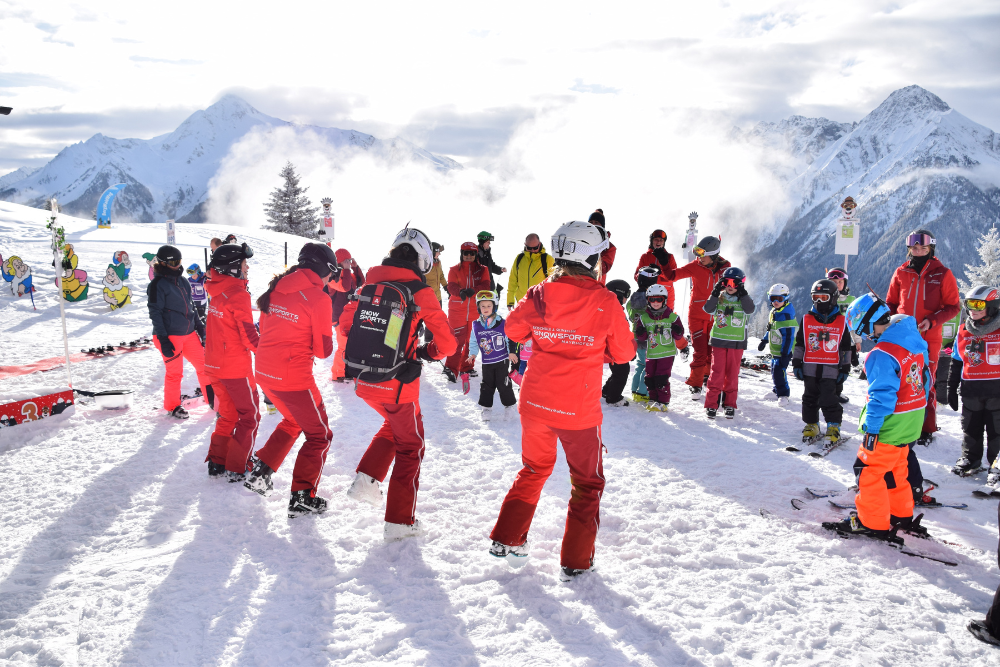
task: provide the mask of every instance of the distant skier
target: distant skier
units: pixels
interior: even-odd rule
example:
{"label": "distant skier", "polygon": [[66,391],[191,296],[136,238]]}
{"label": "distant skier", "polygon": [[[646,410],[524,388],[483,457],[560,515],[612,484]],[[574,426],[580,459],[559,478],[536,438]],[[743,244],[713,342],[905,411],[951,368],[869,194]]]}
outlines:
{"label": "distant skier", "polygon": [[[631,295],[626,305],[626,314],[634,331],[636,322],[647,307],[646,292],[650,286],[657,284],[660,273],[658,266],[648,266],[640,269],[636,275],[638,290]],[[645,383],[646,346],[636,339],[637,353],[637,363],[631,386],[633,402],[648,402],[648,389]],[[685,352],[690,348],[684,347]]]}
{"label": "distant skier", "polygon": [[191,294],[194,305],[199,318],[204,325],[206,322],[206,311],[208,303],[208,297],[205,286],[207,275],[201,271],[200,267],[197,263],[193,263],[187,269],[188,280],[191,286]]}
{"label": "distant skier", "polygon": [[[629,378],[631,368],[628,362],[623,364],[615,363],[612,357],[606,353],[605,362],[609,364],[610,374],[602,389],[602,395],[607,405],[615,407],[627,407],[630,403],[624,396],[624,390]],[[623,308],[631,293],[631,288],[627,282],[621,279],[609,281],[606,288],[614,294]]]}
{"label": "distant skier", "polygon": [[523,298],[529,288],[547,279],[553,268],[553,257],[547,253],[537,233],[530,233],[525,237],[523,249],[514,259],[508,281],[508,291],[506,299],[508,311],[512,310],[514,305]]}
{"label": "distant skier", "polygon": [[[475,358],[482,351],[482,368],[479,403],[482,409],[481,417],[484,422],[491,421],[494,393],[498,392],[503,406],[505,419],[516,413],[516,399],[509,374],[511,364],[518,364],[518,357],[513,351],[517,346],[509,342],[505,334],[505,321],[497,311],[499,304],[499,295],[489,290],[483,290],[476,295],[477,308],[480,315],[472,324],[469,345],[469,361],[474,364]],[[468,382],[467,376],[463,376],[463,385]]]}
{"label": "distant skier", "polygon": [[647,406],[648,411],[667,412],[671,398],[670,376],[678,349],[684,349],[687,345],[683,324],[677,315],[667,303],[668,291],[665,285],[657,283],[647,288],[645,292],[646,307],[639,315],[634,325],[635,339],[645,352],[644,376],[649,398]]}
{"label": "distant skier", "polygon": [[189,415],[181,404],[181,382],[183,375],[183,359],[187,360],[195,369],[203,396],[211,403],[213,394],[204,367],[204,355],[203,342],[205,331],[203,322],[198,318],[191,297],[190,281],[182,278],[181,251],[174,246],[164,245],[156,253],[153,268],[155,275],[147,288],[147,305],[153,328],[154,344],[161,353],[165,367],[163,408],[173,417],[186,420]]}
{"label": "distant skier", "polygon": [[491,244],[495,237],[488,231],[482,231],[477,235],[478,247],[478,259],[479,263],[486,267],[489,272],[490,285],[489,289],[495,292],[499,295],[503,288],[501,284],[493,278],[493,275],[499,275],[507,272],[507,268],[498,266],[492,257]]}
{"label": "distant skier", "polygon": [[593,564],[599,521],[599,503],[605,485],[602,462],[600,387],[606,349],[616,363],[626,363],[636,353],[627,321],[615,297],[599,282],[602,252],[608,248],[607,234],[598,226],[576,221],[562,225],[553,235],[551,249],[557,267],[546,282],[531,288],[507,319],[506,334],[517,342],[533,341],[533,355],[523,382],[520,397],[522,468],[504,500],[492,535],[491,555],[522,563],[528,554],[528,532],[544,485],[555,465],[557,440],[561,441],[570,470],[572,487],[560,558],[563,576],[569,578],[588,571]]}
{"label": "distant skier", "polygon": [[[953,318],[960,310],[959,294],[955,276],[936,257],[936,240],[930,232],[923,228],[906,235],[905,241],[908,251],[907,261],[895,270],[885,301],[893,313],[902,313],[915,317],[921,335],[928,345],[932,377],[936,375],[942,336],[942,325]],[[932,384],[931,398],[926,410],[924,426],[917,444],[929,445],[937,429],[936,416],[936,393]]]}
{"label": "distant skier", "polygon": [[[703,307],[704,312],[713,317],[713,325],[710,331],[711,361],[711,373],[708,379],[708,391],[705,397],[706,416],[710,419],[714,419],[721,404],[727,419],[734,419],[737,402],[741,361],[747,346],[747,326],[749,315],[755,312],[755,304],[745,288],[746,275],[740,268],[730,267],[723,270],[721,278]],[[647,301],[650,293],[647,289]]]}
{"label": "distant skier", "polygon": [[211,276],[205,286],[212,298],[207,314],[205,356],[205,369],[215,393],[214,401],[218,414],[207,457],[209,477],[226,474],[230,482],[244,482],[259,427],[259,398],[251,355],[258,350],[259,336],[254,323],[248,286],[249,258],[253,257],[253,250],[247,245],[224,244],[213,252],[208,268]]}
{"label": "distant skier", "polygon": [[601,272],[598,279],[604,285],[613,266],[616,255],[616,247],[610,240],[611,234],[606,229],[606,224],[605,215],[602,208],[598,208],[588,217],[588,222],[605,230],[608,246],[601,254]]}
{"label": "distant skier", "polygon": [[761,341],[760,351],[768,343],[771,356],[771,372],[774,392],[779,406],[784,407],[789,404],[790,388],[787,378],[787,368],[792,358],[798,327],[794,306],[789,299],[789,287],[780,283],[771,286],[768,292],[768,299],[771,305],[769,316],[767,341]]}
{"label": "distant skier", "polygon": [[673,254],[667,251],[665,245],[667,238],[667,233],[659,228],[650,233],[648,250],[641,256],[634,274],[634,279],[638,280],[639,272],[647,266],[655,266],[660,269],[660,275],[658,281],[666,288],[668,296],[667,305],[673,312],[675,304],[675,292],[673,282],[666,279],[664,273],[669,270],[676,270],[677,264]]}
{"label": "distant skier", "polygon": [[793,372],[796,379],[804,382],[802,401],[802,419],[806,425],[802,432],[803,442],[812,442],[820,439],[819,414],[821,410],[827,423],[825,436],[830,446],[841,439],[840,427],[843,415],[843,407],[837,398],[837,386],[845,380],[849,372],[851,354],[855,349],[845,316],[840,311],[837,301],[839,293],[834,282],[822,278],[813,284],[810,291],[813,307],[803,316],[799,325],[792,355]]}
{"label": "distant skier", "polygon": [[877,342],[874,348],[866,357],[865,369],[868,380],[867,400],[860,417],[860,426],[863,436],[854,466],[859,490],[856,499],[857,510],[840,523],[826,526],[847,534],[858,534],[885,540],[898,541],[892,529],[896,528],[925,536],[927,531],[913,521],[914,497],[904,480],[911,476],[908,466],[912,446],[920,435],[930,384],[926,344],[921,338],[914,318],[903,315],[892,316],[888,305],[873,294],[867,294],[853,301],[847,312],[848,330]]}
{"label": "distant skier", "polygon": [[256,357],[256,380],[282,416],[282,420],[256,455],[257,461],[243,485],[255,492],[267,497],[273,489],[272,474],[278,470],[300,434],[305,433],[305,441],[300,447],[292,474],[291,495],[288,507],[288,518],[327,511],[327,501],[316,495],[332,438],[324,402],[313,376],[313,359],[328,358],[333,354],[332,303],[324,288],[330,281],[340,281],[341,272],[333,250],[322,243],[306,243],[299,252],[296,264],[272,279],[264,293],[258,299],[260,335]]}
{"label": "distant skier", "polygon": [[953,410],[958,410],[960,396],[963,428],[962,453],[953,470],[956,474],[967,476],[983,468],[984,430],[986,434],[986,466],[990,468],[987,478],[987,485],[1000,489],[1000,370],[1000,289],[978,284],[968,293],[964,302],[969,315],[960,326],[953,348],[948,385],[948,401]]}

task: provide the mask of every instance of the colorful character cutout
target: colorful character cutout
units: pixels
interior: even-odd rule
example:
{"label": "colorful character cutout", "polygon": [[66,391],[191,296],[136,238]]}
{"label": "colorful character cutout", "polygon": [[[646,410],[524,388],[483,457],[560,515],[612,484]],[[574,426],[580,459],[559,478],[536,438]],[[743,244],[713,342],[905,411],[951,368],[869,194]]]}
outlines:
{"label": "colorful character cutout", "polygon": [[124,281],[127,277],[127,270],[123,262],[117,265],[113,264],[108,265],[103,282],[104,285],[103,294],[104,301],[108,303],[112,311],[120,309],[131,303],[131,289],[124,284]]}
{"label": "colorful character cutout", "polygon": [[85,271],[78,269],[79,257],[75,252],[72,244],[66,244],[64,248],[64,257],[62,263],[62,289],[65,300],[75,302],[86,300],[89,290],[88,276]]}
{"label": "colorful character cutout", "polygon": [[156,262],[156,255],[152,253],[143,253],[142,257],[146,262],[149,268],[148,271],[149,280],[152,281],[154,278],[154,265]]}
{"label": "colorful character cutout", "polygon": [[132,264],[126,251],[118,251],[114,253],[112,263],[115,266],[121,265],[124,267],[124,271],[121,277],[122,280],[127,280],[129,277]]}
{"label": "colorful character cutout", "polygon": [[19,297],[30,294],[35,291],[32,282],[32,275],[30,267],[23,262],[19,256],[12,256],[5,260],[0,254],[0,273],[5,281],[9,284],[12,295]]}

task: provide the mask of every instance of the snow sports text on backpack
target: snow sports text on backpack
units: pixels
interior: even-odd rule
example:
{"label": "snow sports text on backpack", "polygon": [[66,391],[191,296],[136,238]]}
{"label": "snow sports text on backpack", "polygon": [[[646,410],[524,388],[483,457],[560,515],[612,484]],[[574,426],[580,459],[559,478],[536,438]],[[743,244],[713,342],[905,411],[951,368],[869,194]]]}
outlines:
{"label": "snow sports text on backpack", "polygon": [[355,297],[360,302],[354,317],[344,354],[346,376],[374,383],[397,379],[404,383],[412,382],[420,376],[421,364],[412,357],[413,350],[408,349],[412,316],[421,309],[414,302],[415,293],[429,286],[419,281],[405,282],[382,282],[364,285]]}

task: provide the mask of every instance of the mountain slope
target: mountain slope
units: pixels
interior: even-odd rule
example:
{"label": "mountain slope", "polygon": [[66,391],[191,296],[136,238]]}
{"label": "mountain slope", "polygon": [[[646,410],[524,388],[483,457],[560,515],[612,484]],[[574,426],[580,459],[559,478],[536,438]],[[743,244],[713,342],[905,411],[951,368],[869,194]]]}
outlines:
{"label": "mountain slope", "polygon": [[55,196],[66,213],[89,218],[101,193],[111,184],[128,183],[115,200],[114,218],[121,221],[158,222],[171,218],[184,222],[203,222],[203,204],[207,197],[209,182],[232,145],[251,131],[268,131],[283,126],[318,134],[333,147],[369,151],[391,162],[414,160],[427,163],[439,170],[461,168],[454,160],[435,155],[399,138],[386,141],[352,130],[297,125],[263,114],[238,97],[227,95],[208,108],[194,113],[172,132],[149,140],[111,138],[100,134],[66,148],[41,169],[16,180],[11,179],[19,170],[0,181],[0,200],[37,206]]}
{"label": "mountain slope", "polygon": [[759,236],[747,266],[760,295],[772,282],[784,282],[792,288],[800,303],[804,303],[809,285],[822,276],[824,267],[842,266],[845,258],[833,254],[835,225],[840,213],[839,205],[845,196],[852,195],[859,204],[861,254],[850,258],[849,272],[854,293],[861,293],[867,284],[882,294],[887,289],[893,270],[905,260],[904,234],[918,228],[929,228],[938,238],[938,256],[961,278],[965,262],[975,257],[975,243],[979,235],[1000,218],[1000,191],[995,180],[1000,171],[1000,136],[960,114],[935,95],[916,85],[894,91],[881,105],[815,156],[803,170],[786,182],[795,208],[779,229],[765,230]]}

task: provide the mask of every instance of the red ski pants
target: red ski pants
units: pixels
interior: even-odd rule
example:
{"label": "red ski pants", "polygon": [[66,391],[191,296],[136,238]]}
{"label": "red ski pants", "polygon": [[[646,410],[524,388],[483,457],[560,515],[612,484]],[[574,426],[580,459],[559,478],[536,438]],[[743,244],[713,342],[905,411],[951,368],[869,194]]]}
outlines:
{"label": "red ski pants", "polygon": [[335,324],[334,329],[336,333],[337,345],[334,355],[332,367],[332,378],[335,380],[346,376],[344,356],[344,352],[347,342],[347,337],[341,334],[339,330]]}
{"label": "red ski pants", "polygon": [[262,383],[262,388],[283,418],[262,449],[256,451],[256,456],[273,470],[277,471],[300,434],[305,433],[305,441],[299,450],[293,471],[291,491],[310,490],[313,497],[320,482],[328,451],[332,441],[332,432],[328,424],[327,414],[320,392],[314,383],[308,390],[283,391]]}
{"label": "red ski pants", "polygon": [[859,488],[856,500],[858,516],[864,526],[874,530],[889,530],[891,526],[890,515],[901,518],[912,517],[914,505],[912,491],[907,481],[908,473],[907,461],[909,445],[897,446],[878,442],[873,451],[869,451],[862,444],[859,448],[854,466]]}
{"label": "red ski pants", "polygon": [[708,381],[708,389],[705,399],[705,408],[719,408],[720,393],[725,392],[725,407],[737,408],[737,399],[739,384],[740,363],[745,350],[719,347],[711,347],[712,358],[711,371]]}
{"label": "red ski pants", "polygon": [[215,395],[215,405],[218,415],[206,461],[210,460],[216,463],[225,465],[227,470],[239,473],[246,472],[250,455],[255,443],[260,420],[259,409],[259,397],[254,377],[230,379],[210,378]]}
{"label": "red ski pants", "polygon": [[[186,359],[195,369],[203,396],[208,397],[206,386],[210,383],[204,369],[204,349],[197,333],[193,332],[185,336],[168,336],[174,348],[174,356],[169,358],[162,355],[165,366],[164,395],[163,406],[166,411],[171,411],[181,404],[181,382],[183,375],[183,360]],[[159,351],[160,343],[158,338],[154,336],[154,344]]]}
{"label": "red ski pants", "polygon": [[686,384],[696,387],[702,387],[710,374],[712,365],[712,348],[709,344],[710,334],[713,324],[713,319],[697,318],[689,315],[689,323],[693,353],[690,365],[690,374]]}
{"label": "red ski pants", "polygon": [[425,450],[424,431],[419,403],[415,402],[398,404],[382,403],[365,398],[366,403],[383,417],[384,423],[371,442],[356,470],[383,482],[390,466],[395,462],[387,493],[385,522],[412,525],[415,520],[415,508],[419,486],[419,474]]}
{"label": "red ski pants", "polygon": [[605,483],[603,472],[603,445],[600,426],[579,430],[559,429],[522,416],[522,468],[503,502],[491,539],[509,546],[518,546],[525,542],[542,489],[552,472],[557,456],[557,440],[561,441],[570,471],[572,488],[561,552],[561,565],[574,569],[588,569],[592,564],[595,551],[595,542],[600,523],[599,506]]}
{"label": "red ski pants", "polygon": [[469,340],[471,332],[471,321],[464,326],[454,329],[453,332],[458,342],[458,347],[455,353],[447,358],[445,362],[446,367],[450,368],[456,375],[470,371],[474,368],[474,363],[469,363],[468,359],[469,353]]}
{"label": "red ski pants", "polygon": [[933,433],[937,431],[936,416],[937,395],[936,390],[936,385],[934,381],[936,377],[942,343],[941,338],[926,340],[928,344],[929,364],[931,381],[930,388],[930,392],[925,410],[925,418],[922,431],[926,433]]}

